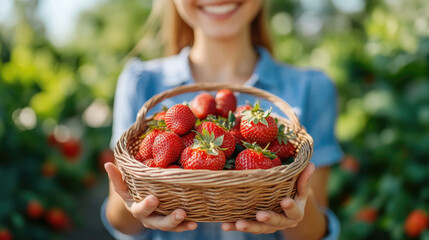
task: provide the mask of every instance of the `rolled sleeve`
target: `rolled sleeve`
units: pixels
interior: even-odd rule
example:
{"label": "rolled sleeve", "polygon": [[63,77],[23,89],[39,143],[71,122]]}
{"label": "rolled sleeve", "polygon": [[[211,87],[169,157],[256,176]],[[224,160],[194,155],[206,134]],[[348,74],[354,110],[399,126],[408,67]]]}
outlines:
{"label": "rolled sleeve", "polygon": [[323,211],[327,219],[328,229],[328,234],[323,238],[321,239],[326,240],[336,240],[339,238],[341,227],[339,226],[341,226],[338,219],[334,213],[329,209],[325,208]]}
{"label": "rolled sleeve", "polygon": [[342,152],[335,135],[335,127],[337,115],[337,92],[334,84],[323,73],[317,72],[310,72],[310,78],[311,82],[309,96],[307,104],[308,113],[307,113],[304,121],[304,125],[314,140],[314,147],[313,156],[311,161],[318,167],[330,165],[338,162],[341,158]]}
{"label": "rolled sleeve", "polygon": [[134,235],[128,235],[120,232],[113,227],[107,219],[106,212],[106,207],[108,199],[106,198],[102,205],[100,209],[100,215],[102,223],[107,231],[109,232],[111,236],[118,240],[147,240],[151,239],[150,234],[150,230]]}
{"label": "rolled sleeve", "polygon": [[120,75],[118,81],[116,89],[114,104],[113,117],[112,136],[110,146],[113,149],[123,132],[127,130],[135,121],[135,116],[136,118],[138,108],[137,103],[137,98],[143,98],[142,93],[137,93],[137,86],[139,78],[139,72],[137,66],[140,63],[135,59],[131,59],[126,65],[123,71]]}

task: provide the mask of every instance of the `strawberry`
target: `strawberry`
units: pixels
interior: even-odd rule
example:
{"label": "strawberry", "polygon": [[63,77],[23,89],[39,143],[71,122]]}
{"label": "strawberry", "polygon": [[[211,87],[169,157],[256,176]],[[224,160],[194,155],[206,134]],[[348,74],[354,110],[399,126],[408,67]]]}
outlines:
{"label": "strawberry", "polygon": [[11,233],[8,229],[2,228],[0,228],[0,240],[12,240],[13,238],[12,234]]}
{"label": "strawberry", "polygon": [[72,138],[62,143],[61,144],[61,151],[64,157],[65,156],[69,161],[73,162],[77,161],[82,151],[82,146],[81,142],[74,138]]}
{"label": "strawberry", "polygon": [[[263,149],[259,146],[254,144],[250,144],[245,141],[244,145],[247,149],[240,152],[236,158],[235,165],[235,170],[258,169],[268,169],[274,166],[271,160],[278,158],[274,154],[265,148]],[[278,162],[276,160],[274,163]]]}
{"label": "strawberry", "polygon": [[278,157],[272,160],[272,167],[281,166],[281,161],[279,157]]}
{"label": "strawberry", "polygon": [[282,123],[278,129],[277,138],[270,142],[268,150],[275,153],[281,160],[285,160],[288,158],[297,156],[296,155],[296,149],[294,145],[290,142],[291,139],[295,139],[296,137],[292,135],[294,133],[292,132],[285,133],[285,127]]}
{"label": "strawberry", "polygon": [[218,114],[226,118],[227,118],[230,111],[233,112],[236,110],[237,104],[237,99],[233,92],[231,90],[227,89],[222,89],[217,92],[217,93],[215,97],[216,102],[216,106]]}
{"label": "strawberry", "polygon": [[234,113],[234,114],[237,119],[237,120],[241,121],[241,113],[246,110],[251,110],[253,107],[249,104],[245,104],[247,105],[244,105],[237,107]]}
{"label": "strawberry", "polygon": [[166,111],[162,111],[157,113],[156,113],[153,119],[156,120],[165,120],[165,117]]}
{"label": "strawberry", "polygon": [[224,168],[226,161],[225,155],[220,147],[223,141],[223,136],[215,138],[215,134],[213,132],[209,133],[206,129],[202,129],[202,134],[198,133],[194,144],[183,151],[180,161],[184,169],[200,169],[217,170],[221,170]]}
{"label": "strawberry", "polygon": [[176,134],[172,132],[161,132],[155,139],[152,148],[153,157],[155,162],[154,164],[155,166],[164,168],[168,166],[172,163],[177,161],[179,159],[182,152],[185,147],[180,137]]}
{"label": "strawberry", "polygon": [[195,122],[196,122],[194,114],[188,106],[181,104],[177,104],[173,106],[166,112],[165,118],[165,122],[167,126],[170,130],[178,135],[182,135],[187,133],[194,128]]}
{"label": "strawberry", "polygon": [[233,136],[235,140],[235,143],[240,146],[243,146],[243,142],[245,139],[242,135],[240,129],[240,124],[238,121],[238,124],[237,124],[230,130],[229,131]]}
{"label": "strawberry", "polygon": [[190,107],[192,111],[199,120],[205,119],[208,115],[216,115],[217,113],[216,105],[216,101],[214,97],[208,93],[204,92],[196,96],[192,101]]}
{"label": "strawberry", "polygon": [[429,225],[429,220],[428,216],[424,211],[420,210],[413,210],[408,216],[404,224],[405,229],[405,233],[410,237],[413,238],[417,237],[426,229],[428,229]]}
{"label": "strawberry", "polygon": [[372,224],[373,223],[377,220],[378,216],[378,210],[372,207],[365,207],[361,209],[356,213],[355,218],[356,220]]}
{"label": "strawberry", "polygon": [[192,131],[187,134],[181,137],[183,144],[184,142],[185,147],[189,147],[190,146],[194,143],[194,139],[196,135],[196,133]]}
{"label": "strawberry", "polygon": [[157,167],[155,163],[155,160],[153,158],[149,158],[149,159],[144,160],[142,163],[148,167]]}
{"label": "strawberry", "polygon": [[30,218],[35,219],[39,218],[43,215],[44,211],[43,206],[41,205],[39,201],[35,200],[30,200],[27,205],[27,214]]}
{"label": "strawberry", "polygon": [[68,216],[64,210],[58,208],[54,208],[49,210],[46,215],[46,219],[50,226],[55,229],[59,230],[63,230],[69,226],[70,225],[70,221]]}
{"label": "strawberry", "polygon": [[175,164],[172,164],[167,167],[168,168],[181,168],[181,167]]}
{"label": "strawberry", "polygon": [[158,112],[154,114],[154,115],[153,119],[158,121],[161,120],[165,120],[165,115],[168,110],[169,109],[165,106],[163,106],[161,111]]}
{"label": "strawberry", "polygon": [[162,130],[158,129],[150,129],[146,134],[146,135],[141,143],[140,143],[138,152],[135,156],[136,160],[142,162],[145,160],[153,157],[152,152],[152,147],[155,139],[159,134],[163,132]]}
{"label": "strawberry", "polygon": [[247,141],[251,142],[255,142],[261,146],[265,146],[269,143],[276,138],[278,130],[277,125],[274,118],[270,116],[271,109],[264,112],[259,108],[259,104],[257,102],[254,108],[250,110],[246,110],[242,112],[242,119],[240,125],[240,130],[242,135]]}
{"label": "strawberry", "polygon": [[221,148],[225,148],[224,152],[227,159],[231,156],[235,149],[235,140],[234,136],[223,128],[217,125],[216,123],[212,122],[203,122],[202,124],[198,126],[197,131],[201,134],[203,133],[203,129],[206,129],[209,133],[213,132],[215,137],[218,138],[216,137],[224,136],[223,141]]}

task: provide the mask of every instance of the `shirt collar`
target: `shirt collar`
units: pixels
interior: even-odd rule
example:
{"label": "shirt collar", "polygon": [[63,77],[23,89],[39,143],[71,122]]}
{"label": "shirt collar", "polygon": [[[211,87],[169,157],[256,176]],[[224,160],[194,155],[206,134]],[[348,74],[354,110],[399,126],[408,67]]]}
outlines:
{"label": "shirt collar", "polygon": [[[172,87],[188,83],[193,83],[195,82],[192,76],[189,60],[190,46],[183,48],[179,54],[172,57],[166,59],[165,66],[163,70],[164,76],[164,83],[168,86]],[[251,77],[244,85],[248,86],[263,85],[260,87],[267,87],[272,86],[276,84],[275,79],[271,76],[275,73],[273,73],[273,67],[276,63],[272,56],[264,47],[258,46],[256,49],[259,55],[259,58],[253,73]]]}

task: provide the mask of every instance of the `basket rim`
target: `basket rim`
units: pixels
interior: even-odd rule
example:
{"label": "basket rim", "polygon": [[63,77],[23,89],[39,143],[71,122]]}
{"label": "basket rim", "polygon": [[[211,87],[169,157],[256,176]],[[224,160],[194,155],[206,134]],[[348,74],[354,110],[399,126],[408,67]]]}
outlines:
{"label": "basket rim", "polygon": [[[115,162],[126,180],[131,181],[130,184],[147,180],[154,181],[164,184],[178,184],[190,186],[208,187],[212,186],[215,187],[220,185],[225,186],[235,186],[243,184],[247,184],[250,186],[256,186],[269,185],[269,183],[277,178],[284,179],[284,177],[295,177],[302,172],[309,162],[313,153],[313,140],[304,127],[299,122],[294,124],[293,119],[288,119],[279,116],[279,121],[291,123],[292,128],[299,140],[297,155],[292,163],[268,169],[228,170],[195,170],[167,168],[148,167],[141,162],[135,159],[133,155],[129,153],[128,142],[135,140],[141,130],[138,126],[144,126],[145,123],[136,124],[139,120],[146,123],[148,119],[140,120],[147,113],[147,106],[152,107],[161,101],[165,96],[169,97],[177,95],[185,88],[182,86],[167,90],[151,98],[156,100],[151,102],[148,100],[142,107],[137,118],[136,122],[125,131],[117,142],[114,150]],[[190,84],[184,89],[189,90],[196,85],[198,90],[203,87],[210,86],[210,89],[217,88],[229,88],[222,84]],[[272,99],[280,99],[285,105],[283,105],[294,114],[289,105],[277,96],[259,89],[252,87],[245,87],[247,91],[263,91],[263,96],[268,95],[273,97]],[[220,177],[224,178],[228,174],[228,181],[217,182],[216,179]],[[241,180],[238,182],[233,182],[234,178]],[[298,118],[294,115],[296,121]],[[290,118],[289,114],[285,114]],[[129,175],[133,175],[130,179]]]}

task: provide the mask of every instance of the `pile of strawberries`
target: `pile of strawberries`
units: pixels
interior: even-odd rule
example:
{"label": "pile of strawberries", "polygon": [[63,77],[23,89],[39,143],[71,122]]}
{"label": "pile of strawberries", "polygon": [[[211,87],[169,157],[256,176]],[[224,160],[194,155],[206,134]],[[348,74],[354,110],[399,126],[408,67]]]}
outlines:
{"label": "pile of strawberries", "polygon": [[259,107],[259,103],[255,103],[255,106],[244,105],[237,108],[237,100],[233,92],[227,88],[218,91],[215,97],[206,92],[202,93],[195,97],[189,105],[177,104],[154,115],[153,120],[148,123],[150,127],[142,137],[143,138],[135,155],[135,159],[150,167],[217,170],[228,169],[242,170],[249,169],[266,169],[289,163],[295,157],[296,148],[289,140],[294,139],[293,132],[286,132],[285,125],[277,123],[277,119],[270,116],[271,110],[264,111]]}

